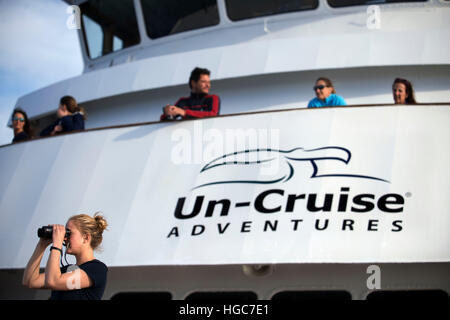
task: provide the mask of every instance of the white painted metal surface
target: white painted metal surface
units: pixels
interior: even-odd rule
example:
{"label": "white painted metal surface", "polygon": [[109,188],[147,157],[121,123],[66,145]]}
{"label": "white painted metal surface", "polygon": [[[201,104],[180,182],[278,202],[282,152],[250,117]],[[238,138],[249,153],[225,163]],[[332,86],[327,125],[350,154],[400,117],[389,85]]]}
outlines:
{"label": "white painted metal surface", "polygon": [[[104,251],[98,256],[110,266],[247,264],[301,263],[446,262],[450,260],[450,238],[448,234],[450,203],[447,196],[450,178],[449,106],[421,106],[352,107],[284,111],[92,131],[22,143],[1,148],[0,210],[2,222],[0,236],[0,268],[22,268],[31,254],[38,227],[53,223],[64,224],[71,215],[101,210],[109,220],[111,231],[105,234]],[[210,201],[229,201],[229,211],[218,204],[207,214]],[[197,213],[193,206],[202,195],[205,201]],[[176,205],[184,207],[176,214]],[[247,206],[236,206],[249,201]],[[235,154],[247,150],[252,152]]]}

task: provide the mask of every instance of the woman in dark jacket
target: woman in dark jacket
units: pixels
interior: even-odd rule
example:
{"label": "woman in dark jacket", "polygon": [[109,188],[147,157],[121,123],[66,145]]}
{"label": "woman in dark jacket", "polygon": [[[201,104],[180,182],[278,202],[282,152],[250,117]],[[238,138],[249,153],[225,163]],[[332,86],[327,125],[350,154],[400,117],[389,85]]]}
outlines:
{"label": "woman in dark jacket", "polygon": [[33,137],[33,132],[31,127],[30,122],[25,111],[19,108],[15,108],[13,112],[11,117],[12,125],[14,132],[14,137],[11,143],[14,143],[27,140]]}
{"label": "woman in dark jacket", "polygon": [[84,130],[84,121],[85,119],[84,110],[78,106],[76,101],[73,97],[69,96],[65,96],[60,99],[60,103],[57,112],[58,119],[52,124],[40,132],[40,136],[52,136],[56,134],[61,133],[79,130]]}

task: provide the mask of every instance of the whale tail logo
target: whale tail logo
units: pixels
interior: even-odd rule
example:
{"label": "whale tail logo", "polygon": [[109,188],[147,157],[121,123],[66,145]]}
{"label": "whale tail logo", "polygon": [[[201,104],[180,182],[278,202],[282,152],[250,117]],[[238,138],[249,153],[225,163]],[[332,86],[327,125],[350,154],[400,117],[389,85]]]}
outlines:
{"label": "whale tail logo", "polygon": [[294,168],[295,162],[304,162],[310,164],[313,170],[312,174],[309,178],[340,177],[367,179],[390,183],[387,180],[371,176],[355,174],[341,174],[337,173],[329,174],[320,174],[317,162],[323,161],[338,161],[348,165],[351,159],[351,151],[345,148],[336,146],[329,146],[313,149],[306,149],[299,147],[290,150],[270,149],[272,148],[245,150],[226,154],[213,160],[208,163],[201,169],[200,173],[210,170],[214,168],[230,166],[256,166],[269,163],[281,159],[287,163],[287,169],[274,179],[268,180],[236,180],[218,181],[202,184],[193,188],[196,189],[210,185],[239,183],[258,184],[269,184],[281,182],[286,182],[293,178],[295,172]]}

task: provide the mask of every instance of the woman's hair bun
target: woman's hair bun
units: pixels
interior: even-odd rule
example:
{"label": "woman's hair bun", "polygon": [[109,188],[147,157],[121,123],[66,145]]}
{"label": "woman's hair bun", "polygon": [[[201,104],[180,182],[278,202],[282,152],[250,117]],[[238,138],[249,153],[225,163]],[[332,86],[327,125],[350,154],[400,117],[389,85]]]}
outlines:
{"label": "woman's hair bun", "polygon": [[98,248],[102,241],[103,237],[102,238],[103,231],[107,228],[108,224],[105,218],[101,214],[101,212],[96,212],[92,218],[90,215],[85,214],[81,214],[73,216],[68,221],[73,221],[81,233],[82,234],[90,234],[92,238],[91,241],[91,246],[94,250]]}
{"label": "woman's hair bun", "polygon": [[107,228],[108,224],[105,218],[100,214],[102,213],[98,212],[94,214],[94,218],[96,222],[97,226],[98,232],[101,233]]}

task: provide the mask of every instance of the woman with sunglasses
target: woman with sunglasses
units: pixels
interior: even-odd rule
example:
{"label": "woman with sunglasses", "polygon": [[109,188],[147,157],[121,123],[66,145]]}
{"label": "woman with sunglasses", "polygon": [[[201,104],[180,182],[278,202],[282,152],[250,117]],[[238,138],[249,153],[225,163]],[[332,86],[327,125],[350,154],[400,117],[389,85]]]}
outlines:
{"label": "woman with sunglasses", "polygon": [[84,130],[85,126],[85,117],[83,108],[79,107],[76,101],[73,97],[69,96],[65,96],[60,99],[60,103],[57,111],[57,115],[58,119],[48,127],[41,131],[40,136],[54,136],[55,134],[73,131],[80,130]]}
{"label": "woman with sunglasses", "polygon": [[21,141],[25,141],[31,138],[32,138],[33,134],[31,126],[27,116],[26,112],[19,108],[15,108],[12,114],[12,125],[14,132],[14,137],[12,141],[12,143],[20,142]]}
{"label": "woman with sunglasses", "polygon": [[313,88],[317,97],[311,100],[310,100],[308,104],[308,108],[320,107],[327,106],[343,106],[347,105],[345,101],[341,96],[337,95],[332,83],[330,79],[324,77],[320,77],[316,82],[315,86]]}

